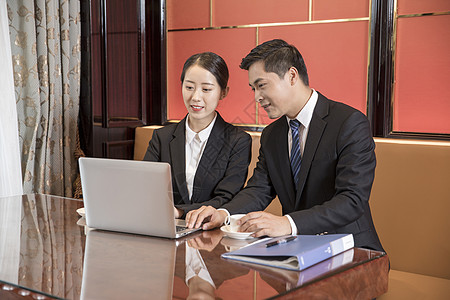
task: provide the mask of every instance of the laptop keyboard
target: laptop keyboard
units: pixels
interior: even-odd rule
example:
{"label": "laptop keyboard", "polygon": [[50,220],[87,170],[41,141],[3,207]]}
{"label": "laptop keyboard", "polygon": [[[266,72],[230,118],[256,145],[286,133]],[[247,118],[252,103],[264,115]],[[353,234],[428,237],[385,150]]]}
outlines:
{"label": "laptop keyboard", "polygon": [[178,232],[183,231],[187,229],[187,227],[183,226],[176,226],[176,232]]}

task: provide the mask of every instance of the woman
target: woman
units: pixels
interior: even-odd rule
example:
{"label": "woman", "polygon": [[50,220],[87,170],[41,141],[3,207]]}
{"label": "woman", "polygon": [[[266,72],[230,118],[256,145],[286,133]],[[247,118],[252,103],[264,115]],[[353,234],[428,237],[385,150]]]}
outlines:
{"label": "woman", "polygon": [[187,212],[205,205],[209,205],[218,208],[230,200],[244,186],[251,157],[251,137],[243,131],[224,121],[216,109],[220,101],[225,98],[229,90],[227,85],[229,75],[227,66],[224,60],[216,54],[209,52],[192,55],[185,63],[181,74],[182,92],[184,102],[188,112],[187,116],[177,124],[168,125],[155,131],[149,144],[144,160],[151,161],[168,162],[171,166],[174,202],[176,209],[175,217],[184,217]]}

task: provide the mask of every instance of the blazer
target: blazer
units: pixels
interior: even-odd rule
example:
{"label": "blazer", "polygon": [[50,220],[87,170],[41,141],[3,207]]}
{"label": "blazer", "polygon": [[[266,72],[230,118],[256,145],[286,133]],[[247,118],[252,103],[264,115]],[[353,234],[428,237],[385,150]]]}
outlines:
{"label": "blazer", "polygon": [[165,126],[159,129],[155,130],[149,144],[144,160],[162,162],[166,162],[171,165],[173,192],[174,203],[176,207],[184,210],[184,216],[188,211],[196,209],[204,205],[210,205],[217,208],[231,200],[242,188],[247,178],[248,168],[251,158],[251,138],[246,132],[224,121],[218,112],[217,117],[200,160],[194,179],[192,196],[190,202],[186,183],[185,132],[186,117],[178,123]]}
{"label": "blazer", "polygon": [[314,110],[302,158],[298,185],[295,187],[290,165],[287,139],[289,126],[284,116],[267,126],[262,132],[259,159],[253,175],[246,187],[233,200],[224,206],[231,214],[263,210],[278,195],[284,215],[289,214],[295,223],[299,234],[342,233],[353,233],[356,247],[363,247],[383,251],[382,247],[374,227],[368,202],[373,181],[376,162],[374,150],[375,146],[368,121],[365,115],[350,106],[330,100],[319,93],[318,101]]}

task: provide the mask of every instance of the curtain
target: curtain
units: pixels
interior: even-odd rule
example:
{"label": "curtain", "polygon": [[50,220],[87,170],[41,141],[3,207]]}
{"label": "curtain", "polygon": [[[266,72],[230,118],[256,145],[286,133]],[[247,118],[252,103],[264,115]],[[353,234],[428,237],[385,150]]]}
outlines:
{"label": "curtain", "polygon": [[14,91],[13,73],[11,55],[11,49],[8,24],[7,19],[7,8],[5,0],[0,0],[0,93],[0,184],[0,197],[3,197],[23,194],[22,187],[19,144],[16,105]]}
{"label": "curtain", "polygon": [[80,0],[7,0],[7,9],[9,24],[14,75],[15,96],[17,108],[24,193],[41,193],[72,197],[74,181],[77,175],[77,168],[74,153],[76,148],[77,124],[79,103],[80,69]]}
{"label": "curtain", "polygon": [[[18,131],[17,121],[16,104],[14,93],[13,73],[11,55],[11,49],[8,24],[7,19],[7,11],[6,0],[0,0],[0,114],[0,198],[9,196],[22,194],[22,185]],[[0,199],[0,278],[9,282],[17,283],[18,279],[18,270],[20,255],[20,230],[21,208],[21,196]]]}

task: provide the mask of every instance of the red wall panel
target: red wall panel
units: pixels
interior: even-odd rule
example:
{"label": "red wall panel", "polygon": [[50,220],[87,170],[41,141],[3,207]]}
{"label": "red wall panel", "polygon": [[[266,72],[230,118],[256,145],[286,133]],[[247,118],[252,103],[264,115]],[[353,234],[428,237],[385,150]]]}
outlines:
{"label": "red wall panel", "polygon": [[284,0],[280,1],[268,0],[213,0],[213,26],[219,26],[242,25],[267,23],[282,22],[307,21],[309,13],[308,7],[309,5],[309,0]]}
{"label": "red wall panel", "polygon": [[[296,46],[302,54],[306,64],[310,80],[310,86],[331,99],[349,104],[366,114],[366,102],[368,39],[368,21],[320,24],[260,28],[260,43],[275,38],[281,38]],[[264,111],[260,110],[261,122],[265,124],[269,121]]]}
{"label": "red wall panel", "polygon": [[357,0],[359,1],[351,0],[313,0],[312,8],[313,10],[313,15],[312,19],[315,20],[343,19],[354,18],[369,17],[369,0]]}
{"label": "red wall panel", "polygon": [[172,29],[193,28],[201,28],[210,26],[210,0],[167,0],[166,5],[167,27],[170,31]]}
{"label": "red wall panel", "polygon": [[450,44],[448,33],[450,26],[450,15],[414,18],[402,18],[398,19],[397,43],[395,73],[396,81],[394,95],[394,122],[393,127],[394,131],[430,132],[435,133],[450,133],[450,91],[448,87],[450,75],[450,58],[449,54]]}
{"label": "red wall panel", "polygon": [[398,0],[398,15],[409,14],[427,13],[434,12],[439,12],[450,11],[450,1],[448,0]]}
{"label": "red wall panel", "polygon": [[205,30],[172,32],[168,32],[168,119],[180,119],[184,117],[186,112],[181,93],[181,87],[180,76],[183,65],[186,59],[193,54],[206,51],[214,52],[223,57],[227,64],[229,69],[230,75],[229,83],[230,91],[228,95],[219,105],[218,110],[226,121],[234,123],[243,123],[254,124],[256,121],[256,111],[252,93],[248,83],[247,72],[238,68],[242,59],[256,44],[256,28],[244,28],[239,29]]}

